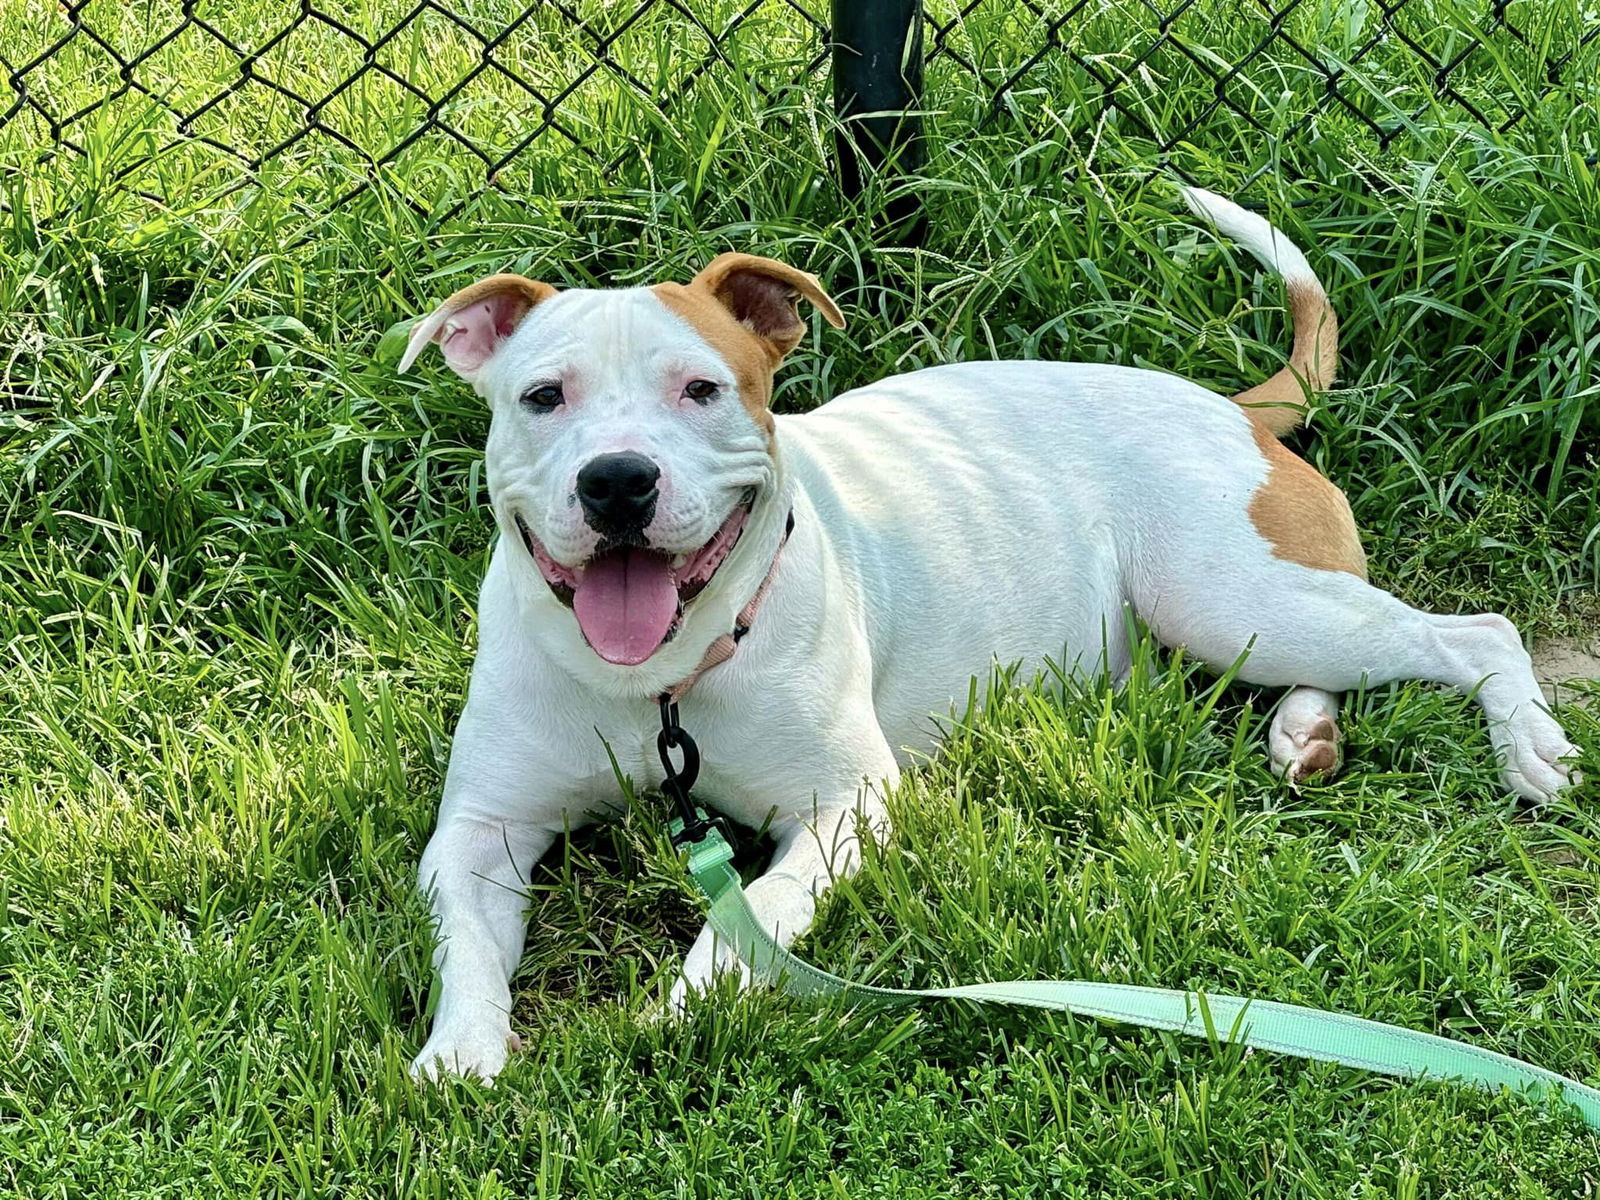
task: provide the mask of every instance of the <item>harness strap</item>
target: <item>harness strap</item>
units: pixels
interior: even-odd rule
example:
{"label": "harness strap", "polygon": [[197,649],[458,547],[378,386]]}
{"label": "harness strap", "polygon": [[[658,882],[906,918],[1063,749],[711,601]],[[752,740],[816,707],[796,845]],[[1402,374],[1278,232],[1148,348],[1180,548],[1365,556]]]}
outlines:
{"label": "harness strap", "polygon": [[784,534],[767,573],[754,595],[738,614],[733,632],[721,635],[711,643],[699,663],[689,675],[662,693],[662,699],[675,706],[694,686],[706,672],[732,658],[740,642],[750,629],[771,587],[782,551],[792,532],[794,525],[794,516],[792,510],[788,517]]}
{"label": "harness strap", "polygon": [[[1217,994],[1086,981],[1025,980],[925,989],[900,989],[854,983],[820,970],[793,955],[769,934],[747,902],[728,842],[714,825],[704,824],[699,839],[689,847],[688,869],[708,903],[711,928],[760,979],[791,995],[817,998],[838,997],[863,1008],[896,1008],[936,998],[1027,1006],[1168,1031],[1406,1078],[1455,1081],[1490,1092],[1506,1089],[1533,1100],[1557,1098],[1576,1108],[1589,1127],[1600,1129],[1600,1090],[1531,1064],[1463,1042],[1348,1015],[1277,1002]],[[682,831],[682,821],[673,821],[674,839]]]}

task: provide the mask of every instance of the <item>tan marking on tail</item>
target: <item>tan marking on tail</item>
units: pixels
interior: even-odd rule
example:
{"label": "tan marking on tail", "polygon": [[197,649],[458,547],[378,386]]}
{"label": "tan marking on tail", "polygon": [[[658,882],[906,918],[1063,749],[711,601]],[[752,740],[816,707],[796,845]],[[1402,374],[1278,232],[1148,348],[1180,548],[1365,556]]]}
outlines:
{"label": "tan marking on tail", "polygon": [[1367,576],[1366,559],[1349,504],[1341,490],[1275,438],[1273,429],[1256,415],[1266,410],[1252,410],[1252,434],[1269,468],[1267,477],[1256,490],[1248,506],[1248,516],[1262,537],[1271,545],[1274,557],[1317,569],[1348,572],[1364,580]]}
{"label": "tan marking on tail", "polygon": [[1296,428],[1303,420],[1309,395],[1330,387],[1336,375],[1338,362],[1338,320],[1320,285],[1303,279],[1286,279],[1288,306],[1293,323],[1294,339],[1289,363],[1267,381],[1234,396],[1233,400],[1248,411],[1253,421],[1279,438]]}

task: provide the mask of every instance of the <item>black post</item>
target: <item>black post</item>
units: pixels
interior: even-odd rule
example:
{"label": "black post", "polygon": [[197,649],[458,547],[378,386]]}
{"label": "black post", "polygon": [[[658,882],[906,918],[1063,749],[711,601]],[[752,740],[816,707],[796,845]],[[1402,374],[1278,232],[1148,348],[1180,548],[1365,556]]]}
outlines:
{"label": "black post", "polygon": [[[921,0],[832,0],[833,76],[835,110],[841,121],[835,144],[841,185],[847,196],[858,196],[865,177],[886,169],[898,173],[915,172],[923,164],[919,110],[923,80],[922,15]],[[899,227],[904,242],[920,243],[923,226],[918,196],[899,195],[889,206],[888,219]]]}

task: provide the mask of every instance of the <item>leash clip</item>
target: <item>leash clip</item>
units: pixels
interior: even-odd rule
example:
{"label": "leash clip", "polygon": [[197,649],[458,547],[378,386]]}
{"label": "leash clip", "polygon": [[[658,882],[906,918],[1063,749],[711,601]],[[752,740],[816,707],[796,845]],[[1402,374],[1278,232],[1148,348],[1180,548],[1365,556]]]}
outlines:
{"label": "leash clip", "polygon": [[[667,692],[660,696],[662,727],[657,739],[658,752],[665,774],[659,790],[668,798],[677,814],[672,824],[671,840],[674,847],[680,849],[702,842],[710,832],[717,831],[730,845],[734,835],[723,817],[709,817],[691,799],[691,790],[698,777],[701,757],[696,743],[678,722],[678,705]],[[681,751],[682,767],[673,764],[672,750]]]}

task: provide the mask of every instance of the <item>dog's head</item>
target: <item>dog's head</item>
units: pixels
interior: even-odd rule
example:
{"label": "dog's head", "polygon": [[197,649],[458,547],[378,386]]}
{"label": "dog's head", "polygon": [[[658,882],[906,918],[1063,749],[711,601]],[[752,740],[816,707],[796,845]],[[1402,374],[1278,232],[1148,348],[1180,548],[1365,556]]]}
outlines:
{"label": "dog's head", "polygon": [[709,585],[735,545],[754,506],[774,484],[772,373],[806,330],[796,304],[804,297],[840,328],[842,313],[813,276],[779,262],[744,254],[723,254],[689,283],[620,290],[559,290],[516,275],[493,275],[455,293],[414,327],[399,369],[406,370],[428,343],[438,343],[448,364],[490,402],[492,413],[485,460],[491,497],[504,536],[516,538],[555,597],[572,608],[587,643],[611,664],[636,665],[650,658],[676,630],[687,606]]}

